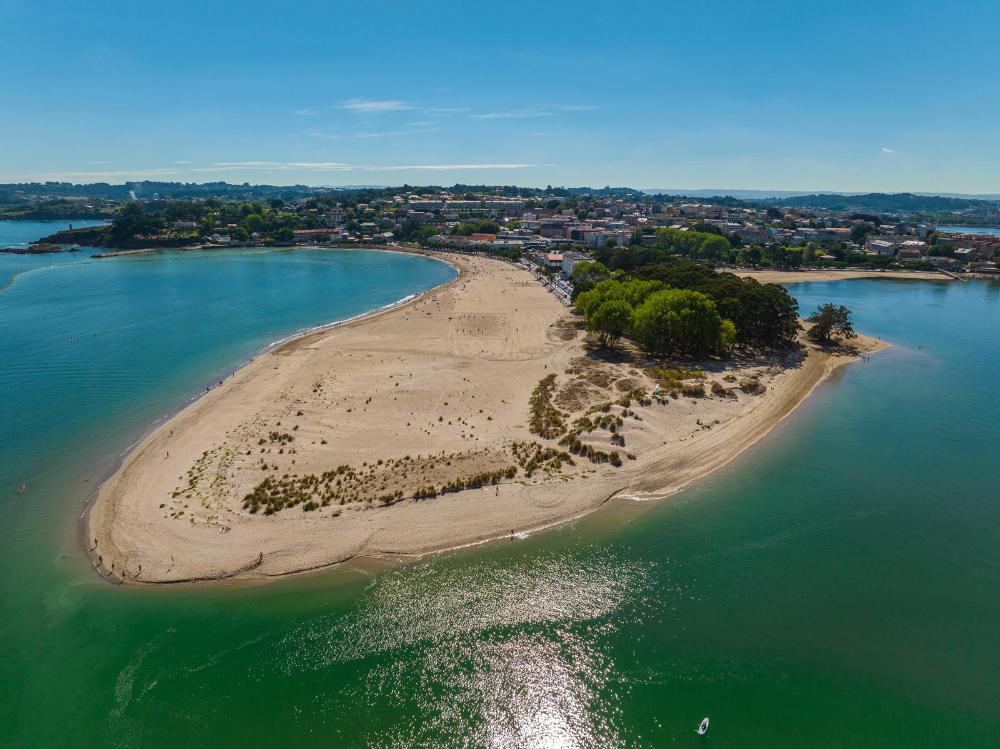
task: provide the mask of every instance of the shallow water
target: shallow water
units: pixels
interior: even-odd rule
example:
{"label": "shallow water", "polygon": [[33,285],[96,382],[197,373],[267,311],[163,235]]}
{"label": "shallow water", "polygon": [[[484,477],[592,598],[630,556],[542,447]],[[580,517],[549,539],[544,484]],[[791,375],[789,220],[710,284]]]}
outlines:
{"label": "shallow water", "polygon": [[963,226],[957,225],[937,226],[937,230],[943,233],[956,233],[979,234],[994,235],[1000,237],[1000,227]]}
{"label": "shallow water", "polygon": [[[807,311],[821,301],[843,302],[855,310],[859,330],[891,340],[894,347],[842,372],[766,439],[713,477],[663,502],[625,505],[547,533],[383,570],[370,565],[274,582],[148,590],[110,587],[90,573],[77,543],[75,519],[91,484],[138,432],[277,334],[381,303],[447,278],[450,271],[430,261],[401,256],[297,252],[254,256],[222,254],[203,260],[184,254],[89,263],[25,277],[0,295],[3,413],[0,453],[0,693],[4,742],[19,746],[96,745],[614,747],[712,744],[723,746],[993,746],[1000,740],[1000,518],[995,489],[1000,439],[1000,288],[979,282],[944,284],[874,281],[805,284],[793,289]],[[7,490],[28,475],[30,491],[18,499]],[[713,721],[707,737],[693,732],[705,714]]]}
{"label": "shallow water", "polygon": [[[105,222],[97,221],[0,221],[0,248],[27,248],[31,242],[62,230],[100,225]],[[16,276],[34,269],[79,261],[98,251],[92,248],[81,248],[79,253],[68,253],[37,255],[20,255],[0,253],[0,292],[6,288]]]}

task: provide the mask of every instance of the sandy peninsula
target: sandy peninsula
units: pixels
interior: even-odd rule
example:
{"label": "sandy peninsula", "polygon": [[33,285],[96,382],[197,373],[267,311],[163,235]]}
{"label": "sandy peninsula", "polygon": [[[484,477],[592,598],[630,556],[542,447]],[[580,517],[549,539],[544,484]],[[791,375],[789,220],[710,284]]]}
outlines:
{"label": "sandy peninsula", "polygon": [[891,271],[857,270],[811,270],[801,271],[761,270],[737,270],[733,273],[742,277],[751,277],[763,283],[792,283],[862,279],[883,279],[948,281],[955,280],[955,277],[936,271],[899,270]]}
{"label": "sandy peninsula", "polygon": [[524,269],[498,260],[447,255],[462,273],[454,282],[395,309],[328,330],[306,335],[258,358],[146,437],[101,488],[86,520],[88,547],[101,574],[130,582],[163,583],[279,575],[327,567],[360,556],[409,557],[540,528],[591,512],[617,496],[668,494],[721,466],[758,440],[812,391],[832,370],[881,344],[859,337],[851,349],[821,350],[813,347],[765,358],[742,358],[701,366],[655,363],[633,354],[606,355],[589,342],[580,322]]}

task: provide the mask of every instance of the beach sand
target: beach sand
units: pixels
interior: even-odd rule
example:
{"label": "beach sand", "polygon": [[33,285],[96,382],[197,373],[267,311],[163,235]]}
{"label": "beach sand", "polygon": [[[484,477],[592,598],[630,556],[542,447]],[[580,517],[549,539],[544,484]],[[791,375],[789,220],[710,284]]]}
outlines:
{"label": "beach sand", "polygon": [[795,283],[817,281],[827,281],[861,279],[888,279],[911,280],[950,281],[955,279],[943,273],[935,271],[909,271],[905,270],[887,271],[825,270],[789,271],[765,270],[735,270],[734,274],[743,277],[751,277],[763,283]]}
{"label": "beach sand", "polygon": [[[540,398],[565,426],[598,404],[612,402],[637,389],[650,393],[656,381],[640,357],[609,357],[589,344],[579,320],[521,268],[497,260],[441,254],[461,270],[460,278],[403,306],[337,327],[301,336],[256,359],[144,438],[101,488],[85,522],[94,565],[107,576],[132,582],[159,583],[274,576],[327,567],[357,557],[408,558],[549,526],[593,511],[614,497],[668,494],[722,466],[763,436],[835,368],[882,344],[861,336],[850,349],[822,350],[813,347],[765,358],[714,363],[685,385],[707,393],[610,406],[589,416],[616,425],[582,433],[578,439],[596,450],[621,455],[621,467],[575,455],[571,461],[548,458],[527,477],[524,455],[533,450],[563,451],[557,440],[531,433],[532,394],[544,377],[556,375],[550,396]],[[244,498],[265,480],[304,492],[319,508],[304,512],[305,502],[269,515],[244,509]],[[413,500],[416,490],[513,468],[517,475],[492,485]]]}

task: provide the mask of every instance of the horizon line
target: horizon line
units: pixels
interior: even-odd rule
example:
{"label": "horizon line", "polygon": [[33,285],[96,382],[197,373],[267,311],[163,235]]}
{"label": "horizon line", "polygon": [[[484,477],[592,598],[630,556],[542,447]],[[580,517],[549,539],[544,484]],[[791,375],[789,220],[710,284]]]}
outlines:
{"label": "horizon line", "polygon": [[[773,197],[777,198],[816,195],[860,196],[867,195],[903,195],[908,194],[924,197],[952,197],[995,201],[1000,200],[1000,193],[983,193],[937,190],[882,190],[798,189],[743,187],[716,188],[712,187],[688,188],[635,187],[624,185],[613,186],[575,185],[538,185],[503,183],[476,183],[454,182],[451,187],[462,185],[472,187],[510,187],[537,190],[606,190],[628,190],[651,195],[659,194],[698,197],[739,197],[738,193],[752,193],[759,198]],[[294,183],[281,184],[262,182],[229,182],[225,180],[209,180],[205,182],[143,178],[118,182],[105,181],[81,182],[54,179],[0,182],[0,187],[55,184],[76,187],[90,187],[100,185],[123,187],[132,184],[148,183],[203,186],[219,184],[231,187],[247,187],[298,188],[346,190],[355,189],[386,189],[410,187],[446,187],[450,185],[429,183],[421,184],[350,183],[345,185]]]}

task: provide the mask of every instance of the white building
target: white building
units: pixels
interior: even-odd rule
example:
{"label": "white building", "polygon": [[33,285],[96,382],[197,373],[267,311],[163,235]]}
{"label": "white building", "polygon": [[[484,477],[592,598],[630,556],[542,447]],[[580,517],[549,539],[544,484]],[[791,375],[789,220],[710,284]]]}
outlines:
{"label": "white building", "polygon": [[886,256],[894,256],[898,247],[896,243],[884,239],[870,238],[866,240],[865,249],[868,253]]}

